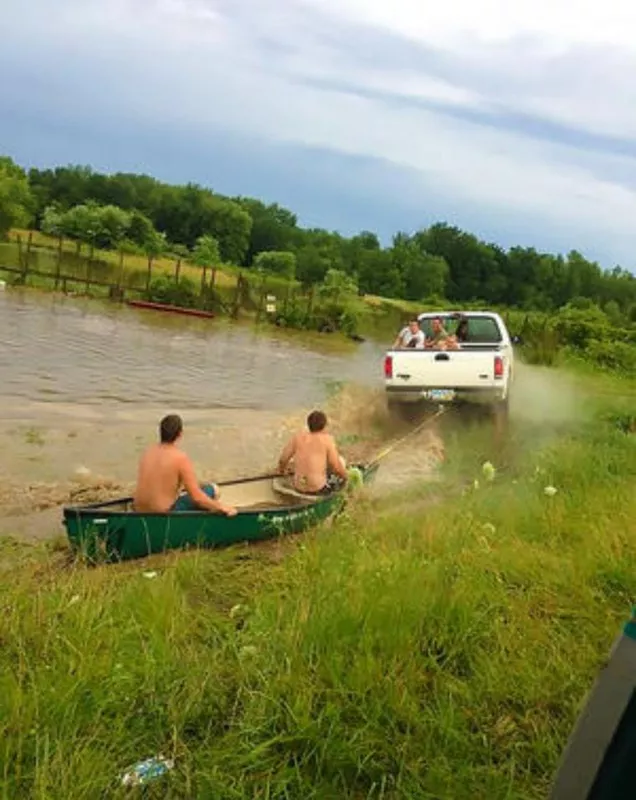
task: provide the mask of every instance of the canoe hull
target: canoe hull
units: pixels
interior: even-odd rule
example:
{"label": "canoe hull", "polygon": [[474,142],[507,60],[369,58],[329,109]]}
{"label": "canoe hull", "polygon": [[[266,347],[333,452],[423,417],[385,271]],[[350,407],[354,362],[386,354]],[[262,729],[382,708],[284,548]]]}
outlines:
{"label": "canoe hull", "polygon": [[196,309],[188,308],[166,304],[156,303],[148,301],[136,300],[128,300],[127,305],[134,308],[153,310],[202,318],[214,318],[214,313]]}
{"label": "canoe hull", "polygon": [[[215,548],[239,543],[265,540],[306,531],[341,510],[346,500],[346,492],[340,492],[308,502],[253,510],[242,510],[234,517],[198,511],[175,512],[163,514],[136,513],[130,510],[131,497],[93,505],[63,508],[63,521],[72,550],[92,561],[110,562],[138,558],[175,549],[192,548]],[[372,479],[376,471],[377,467],[362,472],[365,483]],[[236,482],[225,484],[229,488],[236,487]],[[245,484],[263,479],[246,479]]]}

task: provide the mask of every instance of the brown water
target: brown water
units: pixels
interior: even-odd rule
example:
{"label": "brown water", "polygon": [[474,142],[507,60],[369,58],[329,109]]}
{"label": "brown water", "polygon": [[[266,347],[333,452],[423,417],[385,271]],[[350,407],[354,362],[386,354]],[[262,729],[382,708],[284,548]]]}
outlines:
{"label": "brown water", "polygon": [[275,329],[233,324],[218,320],[199,319],[131,308],[114,304],[70,299],[52,295],[20,295],[12,291],[0,293],[0,393],[9,407],[21,412],[25,403],[122,404],[152,404],[189,409],[235,408],[282,409],[323,402],[330,383],[336,380],[374,385],[381,379],[381,344],[354,344],[322,335],[319,348],[315,338],[279,333]]}
{"label": "brown water", "polygon": [[[155,438],[158,419],[170,410],[182,413],[186,426],[184,443],[202,479],[222,480],[271,470],[287,437],[300,426],[311,407],[325,407],[348,460],[371,456],[387,438],[399,433],[386,418],[382,382],[382,343],[353,343],[331,336],[308,336],[295,332],[130,309],[114,304],[28,292],[0,291],[0,533],[31,537],[59,533],[59,506],[67,502],[106,498],[131,489],[140,452]],[[380,486],[403,482],[401,467],[430,476],[440,446],[425,433],[408,457],[389,458],[380,473]]]}

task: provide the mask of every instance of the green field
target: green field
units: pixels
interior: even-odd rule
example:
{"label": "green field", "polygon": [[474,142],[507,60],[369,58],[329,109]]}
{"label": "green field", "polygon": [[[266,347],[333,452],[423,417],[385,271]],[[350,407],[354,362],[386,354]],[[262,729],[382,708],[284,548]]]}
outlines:
{"label": "green field", "polygon": [[[145,796],[180,798],[511,798],[543,798],[580,705],[624,620],[636,595],[636,435],[629,433],[636,397],[634,383],[586,377],[577,386],[589,396],[574,420],[516,424],[502,451],[494,452],[489,427],[447,427],[445,479],[433,488],[423,486],[383,500],[359,499],[336,524],[306,536],[264,546],[154,558],[147,562],[91,569],[69,564],[63,546],[3,545],[0,590],[0,710],[2,798],[87,798],[119,796],[118,779],[129,764],[159,753],[175,759],[175,770],[151,786]],[[498,470],[491,482],[481,466],[488,458]]]}

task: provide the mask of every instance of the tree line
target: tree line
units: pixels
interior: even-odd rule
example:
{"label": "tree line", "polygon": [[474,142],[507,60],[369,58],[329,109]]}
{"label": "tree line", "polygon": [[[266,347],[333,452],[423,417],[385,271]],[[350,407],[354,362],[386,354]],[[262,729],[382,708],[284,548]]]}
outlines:
{"label": "tree line", "polygon": [[367,230],[348,237],[325,229],[300,227],[295,213],[275,203],[268,204],[254,198],[224,196],[196,184],[170,185],[146,175],[122,173],[107,175],[79,165],[25,171],[9,158],[0,158],[0,236],[16,225],[32,225],[50,235],[70,238],[91,248],[111,248],[126,252],[143,252],[151,258],[167,253],[199,263],[226,263],[296,279],[305,285],[321,284],[330,270],[345,273],[361,293],[426,302],[473,303],[526,309],[556,310],[569,303],[598,305],[617,326],[636,322],[636,277],[619,266],[607,270],[574,250],[564,256],[541,252],[531,247],[513,247],[507,250],[442,221],[415,232],[396,232],[389,246],[383,247],[376,234]]}

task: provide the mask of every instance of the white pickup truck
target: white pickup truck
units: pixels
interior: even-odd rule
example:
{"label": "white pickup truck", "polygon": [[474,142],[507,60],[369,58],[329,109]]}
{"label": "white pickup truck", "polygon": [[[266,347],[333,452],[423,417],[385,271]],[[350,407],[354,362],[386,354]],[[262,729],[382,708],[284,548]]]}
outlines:
{"label": "white pickup truck", "polygon": [[468,311],[461,312],[425,313],[418,316],[420,327],[428,340],[433,338],[432,322],[436,318],[440,318],[447,333],[454,334],[461,319],[467,320],[464,325],[465,333],[456,349],[414,348],[392,349],[386,353],[384,364],[385,387],[389,406],[393,407],[422,402],[435,403],[471,403],[489,406],[496,412],[506,414],[514,371],[514,356],[512,342],[503,320],[497,313]]}

